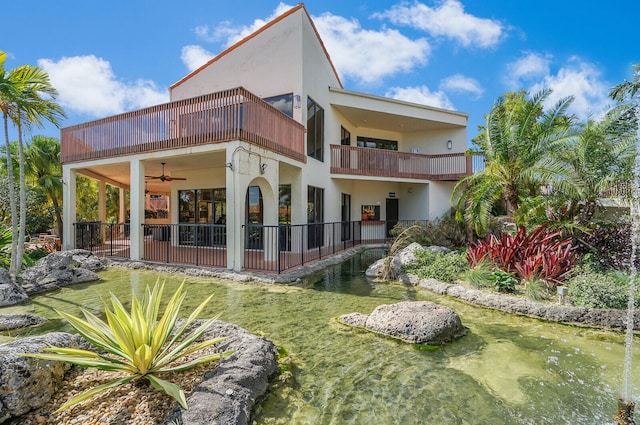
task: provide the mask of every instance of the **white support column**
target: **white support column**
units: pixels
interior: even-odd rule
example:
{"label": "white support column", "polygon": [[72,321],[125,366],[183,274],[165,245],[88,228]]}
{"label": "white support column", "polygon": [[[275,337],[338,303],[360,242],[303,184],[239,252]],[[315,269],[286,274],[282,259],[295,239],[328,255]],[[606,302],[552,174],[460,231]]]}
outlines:
{"label": "white support column", "polygon": [[118,222],[120,223],[124,223],[127,219],[126,215],[127,207],[125,203],[125,191],[123,188],[119,188],[119,218]]}
{"label": "white support column", "polygon": [[102,180],[98,180],[98,220],[102,225],[100,229],[102,237],[102,240],[105,240],[106,230],[106,225],[105,227],[106,219],[106,183]]}
{"label": "white support column", "polygon": [[240,193],[240,183],[238,166],[238,162],[233,153],[233,145],[226,149],[226,161],[232,168],[227,167],[225,176],[226,180],[227,212],[227,268],[238,271],[242,270],[243,264],[243,245],[242,241],[243,207],[245,193]]}
{"label": "white support column", "polygon": [[142,225],[144,222],[144,216],[145,194],[144,163],[137,159],[130,161],[130,254],[132,260],[139,260],[143,257],[144,235]]}
{"label": "white support column", "polygon": [[69,166],[63,166],[63,232],[62,236],[63,244],[63,250],[69,250],[75,248],[75,237],[74,224],[76,220],[76,172]]}
{"label": "white support column", "polygon": [[100,179],[98,182],[98,220],[103,223],[107,222],[106,221],[106,183]]}

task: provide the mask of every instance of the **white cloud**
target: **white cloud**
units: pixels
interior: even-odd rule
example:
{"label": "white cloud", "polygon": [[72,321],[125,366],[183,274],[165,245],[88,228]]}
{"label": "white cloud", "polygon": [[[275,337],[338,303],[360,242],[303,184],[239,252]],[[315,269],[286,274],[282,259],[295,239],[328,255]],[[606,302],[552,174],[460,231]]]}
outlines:
{"label": "white cloud", "polygon": [[37,62],[49,75],[53,86],[59,91],[59,105],[69,109],[96,117],[111,115],[166,102],[169,100],[168,91],[158,88],[154,82],[140,79],[134,82],[127,82],[119,81],[113,72],[110,62],[92,55],[87,56],[64,57],[57,62],[49,59],[42,59]]}
{"label": "white cloud", "polygon": [[484,90],[480,84],[476,79],[465,76],[461,74],[456,74],[442,80],[439,86],[439,89],[445,91],[468,93],[477,99],[481,97],[484,92]]}
{"label": "white cloud", "polygon": [[547,105],[551,106],[560,99],[569,96],[574,96],[574,100],[568,112],[575,113],[582,119],[586,119],[591,113],[597,117],[601,115],[611,102],[608,97],[609,83],[601,79],[601,73],[595,65],[583,61],[576,57],[572,57],[555,75],[550,74],[545,76],[541,81],[533,85],[529,91],[533,94],[545,88],[549,88],[554,92],[549,96]]}
{"label": "white cloud", "polygon": [[223,22],[220,29],[217,30],[218,34],[225,34],[228,36],[227,47],[232,45],[253,33],[271,21],[290,10],[295,6],[290,5],[280,2],[271,15],[265,19],[255,19],[251,25],[238,28],[234,28],[230,22]]}
{"label": "white cloud", "polygon": [[[417,66],[426,63],[431,49],[429,43],[424,39],[412,40],[393,29],[369,30],[364,29],[356,19],[349,19],[328,13],[312,17],[314,23],[337,71],[341,78],[350,78],[358,82],[371,85],[378,83],[384,78],[402,72],[409,72]],[[281,2],[267,19],[256,19],[251,25],[234,28],[227,22],[223,23],[221,28],[215,31],[219,34],[227,34],[227,47],[251,34],[272,20],[294,7]],[[211,31],[200,31],[211,36]]]}
{"label": "white cloud", "polygon": [[401,88],[401,87],[391,87],[384,96],[413,103],[421,104],[433,107],[445,109],[454,109],[453,105],[445,93],[441,91],[431,92],[427,86],[421,85],[423,86]]}
{"label": "white cloud", "polygon": [[181,53],[181,59],[190,72],[195,70],[210,60],[214,55],[202,47],[197,45],[189,45],[183,47]]}
{"label": "white cloud", "polygon": [[534,52],[525,52],[522,57],[514,62],[507,65],[507,73],[506,80],[507,84],[512,90],[516,90],[522,87],[523,82],[541,78],[550,74],[550,64],[552,56],[547,54],[545,55]]}
{"label": "white cloud", "polygon": [[351,20],[325,12],[321,17],[315,17],[314,22],[338,72],[342,76],[353,79],[361,83],[370,84],[378,83],[384,78],[402,72],[409,72],[417,66],[426,63],[431,49],[426,39],[411,40],[396,30],[388,29],[377,31],[363,29],[357,20]]}
{"label": "white cloud", "polygon": [[463,5],[457,0],[445,0],[437,7],[431,8],[417,1],[413,3],[403,2],[384,12],[375,14],[374,16],[387,19],[396,24],[407,25],[425,31],[434,36],[442,36],[454,39],[466,47],[473,45],[484,48],[495,46],[504,37],[505,33],[503,26],[499,21],[481,18],[465,13]]}

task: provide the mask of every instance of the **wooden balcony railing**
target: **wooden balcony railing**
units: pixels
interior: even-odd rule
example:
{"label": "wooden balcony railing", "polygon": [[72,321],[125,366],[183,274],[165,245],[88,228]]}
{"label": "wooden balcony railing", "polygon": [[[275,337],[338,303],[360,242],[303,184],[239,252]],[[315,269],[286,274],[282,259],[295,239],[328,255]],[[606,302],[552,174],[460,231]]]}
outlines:
{"label": "wooden balcony railing", "polygon": [[474,156],[463,153],[458,153],[435,155],[408,153],[379,149],[337,145],[331,145],[331,173],[365,176],[388,177],[435,180],[458,180],[465,176],[472,174],[482,161],[476,161]]}
{"label": "wooden balcony railing", "polygon": [[61,163],[65,163],[163,150],[237,140],[242,140],[306,163],[303,126],[243,88],[237,88],[155,106],[65,128],[61,131]]}

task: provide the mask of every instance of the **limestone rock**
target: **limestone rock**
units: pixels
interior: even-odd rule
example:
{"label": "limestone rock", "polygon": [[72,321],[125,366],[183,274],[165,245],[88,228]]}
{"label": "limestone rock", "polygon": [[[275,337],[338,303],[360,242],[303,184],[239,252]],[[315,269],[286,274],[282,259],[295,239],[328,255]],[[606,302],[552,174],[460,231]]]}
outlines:
{"label": "limestone rock", "polygon": [[420,301],[416,302],[402,302],[395,304],[377,306],[369,316],[357,313],[341,316],[337,319],[342,323],[352,326],[363,327],[370,331],[400,339],[409,343],[436,345],[442,345],[466,334],[466,329],[462,324],[458,315],[450,308],[431,302]]}
{"label": "limestone rock", "polygon": [[21,287],[17,285],[12,282],[9,273],[5,270],[0,268],[0,307],[12,305],[20,303],[28,299],[28,295],[26,293]]}
{"label": "limestone rock", "polygon": [[277,353],[275,345],[268,339],[253,335],[238,326],[220,321],[216,321],[203,337],[214,338],[220,336],[230,337],[218,344],[220,351],[235,350],[232,355],[224,359],[212,370],[205,373],[203,380],[192,392],[187,399],[188,411],[177,406],[162,424],[180,423],[194,425],[225,424],[245,425],[249,423],[253,407],[264,398],[267,392],[270,378],[278,374]]}
{"label": "limestone rock", "polygon": [[401,273],[404,266],[410,265],[416,263],[415,251],[424,248],[419,244],[415,242],[409,245],[398,252],[390,259],[388,257],[380,259],[371,265],[365,272],[366,276],[373,277],[379,277],[382,275],[386,262],[391,261],[390,268],[391,266],[391,276],[399,276]]}
{"label": "limestone rock", "polygon": [[31,337],[0,345],[0,423],[38,408],[46,404],[54,393],[65,373],[71,366],[67,363],[47,361],[18,356],[19,353],[35,353],[49,345],[64,347],[78,348],[83,347],[83,340],[80,336],[59,332],[41,336]]}
{"label": "limestone rock", "polygon": [[378,306],[369,316],[366,322],[366,328],[372,331],[401,339],[405,342],[435,345],[441,345],[466,334],[466,329],[462,324],[458,315],[451,308],[431,302],[421,301],[417,302],[402,302],[395,304]]}
{"label": "limestone rock", "polygon": [[35,265],[25,270],[22,275],[22,285],[26,292],[30,294],[38,293],[56,289],[72,284],[100,280],[95,271],[101,270],[104,266],[102,260],[89,251],[76,249],[72,250],[52,253],[45,257],[37,261]]}
{"label": "limestone rock", "polygon": [[338,321],[349,326],[365,328],[366,327],[366,323],[368,316],[364,314],[355,312],[357,313],[352,313],[343,315],[338,318]]}
{"label": "limestone rock", "polygon": [[17,315],[0,315],[0,331],[12,330],[41,324],[47,321],[45,318],[29,314],[21,314]]}

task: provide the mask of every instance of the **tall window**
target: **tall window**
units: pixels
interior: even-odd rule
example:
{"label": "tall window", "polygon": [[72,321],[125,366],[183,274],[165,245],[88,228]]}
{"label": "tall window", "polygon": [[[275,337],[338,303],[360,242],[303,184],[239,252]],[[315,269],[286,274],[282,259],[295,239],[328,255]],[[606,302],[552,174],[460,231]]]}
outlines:
{"label": "tall window", "polygon": [[261,191],[259,186],[251,186],[247,188],[246,205],[246,215],[245,238],[245,248],[252,249],[263,249],[264,230],[262,226],[263,222],[263,200]]}
{"label": "tall window", "polygon": [[324,189],[311,186],[308,186],[308,247],[309,249],[323,246],[324,224]]}
{"label": "tall window", "polygon": [[343,127],[341,127],[341,145],[347,145],[347,146],[351,144],[351,136],[350,132]]}
{"label": "tall window", "polygon": [[[182,190],[178,191],[179,207],[179,223],[184,225],[179,226],[179,244],[186,245],[213,246],[226,244],[226,232],[223,225],[226,224],[226,188],[218,188],[216,189],[202,189]],[[217,224],[222,226],[199,226],[199,224],[207,224],[205,225]]]}
{"label": "tall window", "polygon": [[307,155],[320,161],[323,161],[324,129],[324,110],[309,97],[307,100]]}
{"label": "tall window", "polygon": [[279,203],[278,224],[291,224],[291,185],[279,185]]}

